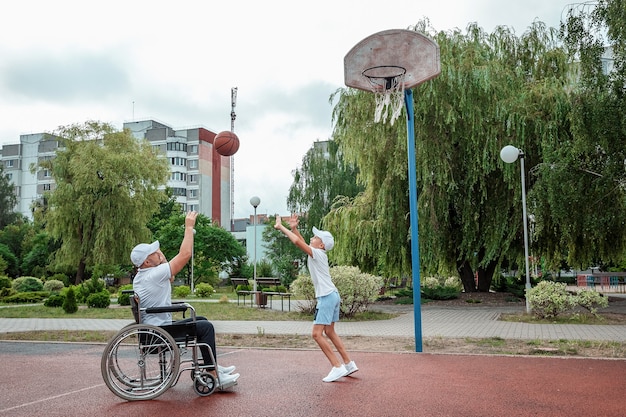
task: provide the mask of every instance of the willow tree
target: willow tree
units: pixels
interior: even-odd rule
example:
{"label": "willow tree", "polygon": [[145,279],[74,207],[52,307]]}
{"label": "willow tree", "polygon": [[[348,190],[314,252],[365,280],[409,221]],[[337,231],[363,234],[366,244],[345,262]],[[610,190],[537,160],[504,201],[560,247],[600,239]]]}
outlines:
{"label": "willow tree", "polygon": [[59,239],[62,243],[54,258],[58,265],[70,265],[76,268],[76,283],[82,282],[87,266],[98,264],[128,264],[130,250],[137,243],[151,238],[151,234],[146,225],[152,216],[159,208],[158,203],[166,196],[158,189],[165,184],[169,173],[167,160],[158,156],[148,142],[138,142],[129,131],[116,131],[111,125],[99,122],[88,122],[59,128],[55,134],[61,145],[54,158],[40,163],[40,168],[50,169],[57,186],[50,194],[46,217],[48,230],[55,239]]}
{"label": "willow tree", "polygon": [[577,268],[616,263],[623,259],[626,246],[626,223],[623,216],[626,211],[626,98],[625,94],[626,76],[626,1],[602,1],[572,5],[567,18],[562,24],[561,28],[570,58],[576,71],[576,76],[570,87],[572,91],[571,136],[568,141],[547,143],[543,150],[543,163],[536,168],[537,183],[530,198],[536,201],[536,246],[543,252],[549,265],[556,265],[562,260]]}
{"label": "willow tree", "polygon": [[356,182],[357,169],[353,165],[346,162],[336,141],[316,141],[303,158],[301,165],[292,172],[294,180],[290,187],[287,202],[288,207],[292,212],[301,213],[306,213],[306,217],[303,230],[309,230],[311,226],[320,227],[322,219],[330,211],[333,201],[340,196],[353,197],[363,189]]}
{"label": "willow tree", "polygon": [[[440,45],[441,75],[414,88],[414,95],[420,250],[421,266],[426,273],[447,273],[458,270],[466,291],[488,291],[494,273],[503,261],[523,261],[521,198],[519,166],[504,166],[498,155],[504,145],[511,144],[525,150],[527,165],[532,168],[538,158],[542,141],[557,139],[567,124],[568,104],[565,86],[567,72],[565,54],[557,47],[556,32],[537,21],[519,38],[507,27],[499,27],[490,35],[474,23],[465,31],[433,32],[422,22],[415,29],[429,34]],[[342,147],[348,160],[356,163],[365,191],[357,197],[338,204],[324,221],[336,232],[337,243],[332,255],[340,263],[358,264],[362,269],[388,274],[408,274],[411,268],[407,168],[406,125],[400,120],[393,125],[373,123],[374,96],[366,92],[342,89],[333,114],[335,123],[334,138]],[[478,286],[474,281],[475,272],[478,276]]]}

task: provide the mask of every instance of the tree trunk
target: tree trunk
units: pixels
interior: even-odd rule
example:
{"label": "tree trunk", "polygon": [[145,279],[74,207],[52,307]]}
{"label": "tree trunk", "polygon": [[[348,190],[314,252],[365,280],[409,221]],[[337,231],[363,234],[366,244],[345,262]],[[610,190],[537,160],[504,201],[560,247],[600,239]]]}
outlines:
{"label": "tree trunk", "polygon": [[85,261],[81,259],[81,260],[78,266],[76,275],[75,284],[77,285],[83,282],[85,273],[86,266]]}
{"label": "tree trunk", "polygon": [[489,292],[493,277],[497,264],[496,262],[490,262],[486,268],[479,268],[477,272],[478,274],[478,292]]}
{"label": "tree trunk", "polygon": [[478,290],[475,283],[474,273],[468,261],[464,260],[462,261],[457,261],[457,269],[460,275],[464,290],[464,292],[468,293],[473,292],[477,292]]}

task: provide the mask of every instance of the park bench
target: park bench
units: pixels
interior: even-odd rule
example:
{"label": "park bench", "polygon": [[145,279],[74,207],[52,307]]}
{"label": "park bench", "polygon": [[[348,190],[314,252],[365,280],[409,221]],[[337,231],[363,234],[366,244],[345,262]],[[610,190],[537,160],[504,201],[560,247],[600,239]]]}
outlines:
{"label": "park bench", "polygon": [[[263,294],[267,296],[271,309],[272,305],[272,300],[273,296],[280,297],[281,301],[281,311],[284,311],[284,299],[286,298],[288,301],[288,309],[290,312],[290,301],[292,294],[288,292],[268,291],[263,291]],[[280,278],[268,277],[256,277],[257,285],[264,287],[277,287],[282,285]]]}
{"label": "park bench", "polygon": [[243,297],[243,301],[244,307],[246,303],[246,299],[249,295],[250,299],[250,303],[252,307],[253,301],[253,297],[256,291],[246,290],[237,290],[238,286],[242,285],[245,286],[249,286],[250,284],[248,278],[231,278],[231,282],[235,291],[237,294],[237,300],[238,306],[240,302],[240,298]]}

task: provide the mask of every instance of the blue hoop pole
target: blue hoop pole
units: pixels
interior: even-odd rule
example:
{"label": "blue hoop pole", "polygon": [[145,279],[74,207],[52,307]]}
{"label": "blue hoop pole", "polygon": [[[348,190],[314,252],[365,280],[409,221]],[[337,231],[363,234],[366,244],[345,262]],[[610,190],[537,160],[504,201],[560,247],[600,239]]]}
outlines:
{"label": "blue hoop pole", "polygon": [[411,246],[412,273],[413,285],[414,319],[415,343],[415,352],[423,352],[422,333],[421,306],[419,241],[418,224],[418,195],[416,179],[415,136],[414,125],[414,113],[412,93],[411,88],[404,91],[404,97],[406,110],[407,124],[408,167],[410,208]]}

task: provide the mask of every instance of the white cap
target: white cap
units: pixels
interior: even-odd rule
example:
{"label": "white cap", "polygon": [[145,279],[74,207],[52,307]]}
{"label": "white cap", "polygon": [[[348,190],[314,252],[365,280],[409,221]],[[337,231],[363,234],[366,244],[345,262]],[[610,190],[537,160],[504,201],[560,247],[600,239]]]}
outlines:
{"label": "white cap", "polygon": [[139,244],[132,249],[130,257],[133,264],[138,267],[142,265],[148,256],[158,251],[160,247],[159,241],[155,241],[154,243],[148,244],[145,243]]}
{"label": "white cap", "polygon": [[331,250],[334,246],[334,239],[331,233],[327,231],[320,230],[315,227],[314,226],[312,230],[314,235],[315,236],[321,239],[324,245],[325,249],[326,250]]}

